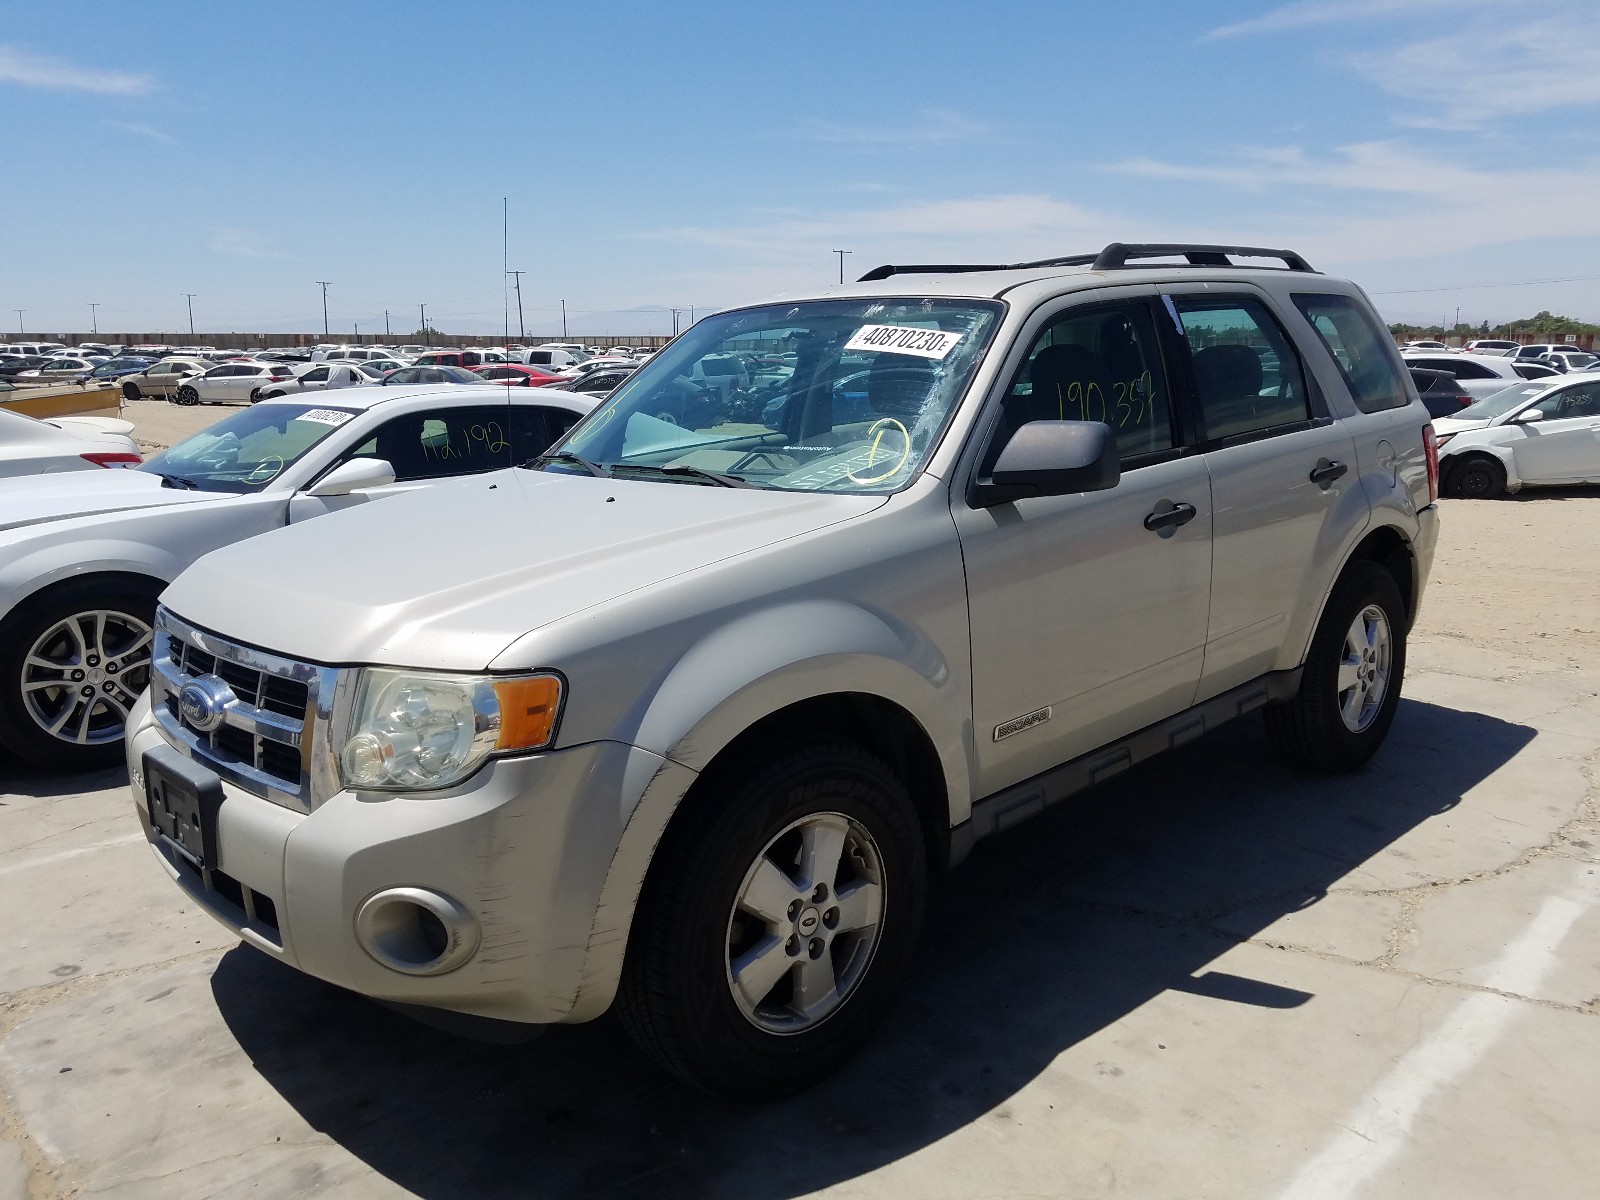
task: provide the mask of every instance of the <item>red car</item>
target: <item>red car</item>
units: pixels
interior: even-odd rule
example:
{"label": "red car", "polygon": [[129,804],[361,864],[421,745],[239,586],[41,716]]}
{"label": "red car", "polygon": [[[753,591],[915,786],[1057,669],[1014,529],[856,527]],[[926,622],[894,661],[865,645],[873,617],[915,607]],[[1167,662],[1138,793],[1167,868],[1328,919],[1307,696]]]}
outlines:
{"label": "red car", "polygon": [[536,366],[513,364],[494,364],[476,368],[475,373],[486,379],[508,386],[540,387],[565,381],[565,377]]}

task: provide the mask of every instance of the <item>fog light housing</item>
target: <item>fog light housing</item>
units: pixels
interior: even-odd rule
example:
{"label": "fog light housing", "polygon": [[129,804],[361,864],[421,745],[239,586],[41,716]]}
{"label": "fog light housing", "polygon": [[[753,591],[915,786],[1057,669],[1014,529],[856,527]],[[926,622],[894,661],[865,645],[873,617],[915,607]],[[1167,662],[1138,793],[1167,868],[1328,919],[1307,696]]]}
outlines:
{"label": "fog light housing", "polygon": [[400,973],[417,976],[441,975],[460,967],[475,954],[481,942],[481,930],[473,914],[452,897],[428,889],[413,887],[388,888],[369,897],[356,912],[355,930],[358,943],[378,964]]}

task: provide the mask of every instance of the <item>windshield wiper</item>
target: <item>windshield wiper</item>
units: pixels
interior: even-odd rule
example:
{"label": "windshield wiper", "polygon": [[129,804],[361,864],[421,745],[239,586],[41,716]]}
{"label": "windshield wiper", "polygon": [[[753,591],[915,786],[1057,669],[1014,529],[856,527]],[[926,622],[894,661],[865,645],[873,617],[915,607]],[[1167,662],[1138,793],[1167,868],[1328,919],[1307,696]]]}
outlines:
{"label": "windshield wiper", "polygon": [[663,475],[697,479],[725,487],[736,488],[753,488],[757,486],[742,478],[690,465],[675,465],[659,466],[648,464],[616,464],[626,470],[652,471]]}
{"label": "windshield wiper", "polygon": [[609,472],[602,467],[570,451],[560,450],[538,456],[525,465],[537,467],[552,462],[567,462],[581,467],[594,477],[609,477]]}
{"label": "windshield wiper", "polygon": [[198,484],[193,480],[182,476],[170,474],[161,474],[162,486],[182,490],[198,490]]}

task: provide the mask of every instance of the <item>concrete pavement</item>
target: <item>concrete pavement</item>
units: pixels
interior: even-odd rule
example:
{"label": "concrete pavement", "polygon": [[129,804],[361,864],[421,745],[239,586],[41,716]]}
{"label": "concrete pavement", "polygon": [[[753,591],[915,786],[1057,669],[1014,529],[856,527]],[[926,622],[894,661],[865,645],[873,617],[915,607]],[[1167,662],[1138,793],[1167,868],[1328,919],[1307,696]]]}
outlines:
{"label": "concrete pavement", "polygon": [[644,1062],[609,1019],[508,1049],[457,1041],[277,965],[185,905],[142,845],[119,773],[59,781],[0,764],[0,1197],[403,1196],[927,1197],[1420,1198],[1593,1196],[1600,1170],[1600,794],[1600,680],[1598,496],[1591,492],[1484,504],[1447,501],[1440,561],[1412,647],[1405,699],[1387,747],[1362,774],[1311,778],[1278,765],[1249,719],[981,847],[966,866],[938,882],[912,984],[873,1046],[840,1076],[784,1105],[733,1107],[689,1091]]}

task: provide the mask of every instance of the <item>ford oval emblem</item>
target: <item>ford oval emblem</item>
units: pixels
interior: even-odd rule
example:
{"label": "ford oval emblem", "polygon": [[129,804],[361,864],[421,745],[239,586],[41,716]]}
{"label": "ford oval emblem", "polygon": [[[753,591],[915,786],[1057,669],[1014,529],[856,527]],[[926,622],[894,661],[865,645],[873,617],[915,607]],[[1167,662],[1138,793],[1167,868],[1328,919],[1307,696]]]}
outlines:
{"label": "ford oval emblem", "polygon": [[227,706],[237,698],[225,680],[215,675],[205,675],[192,680],[183,687],[178,698],[179,709],[185,723],[200,732],[211,733],[223,724]]}

